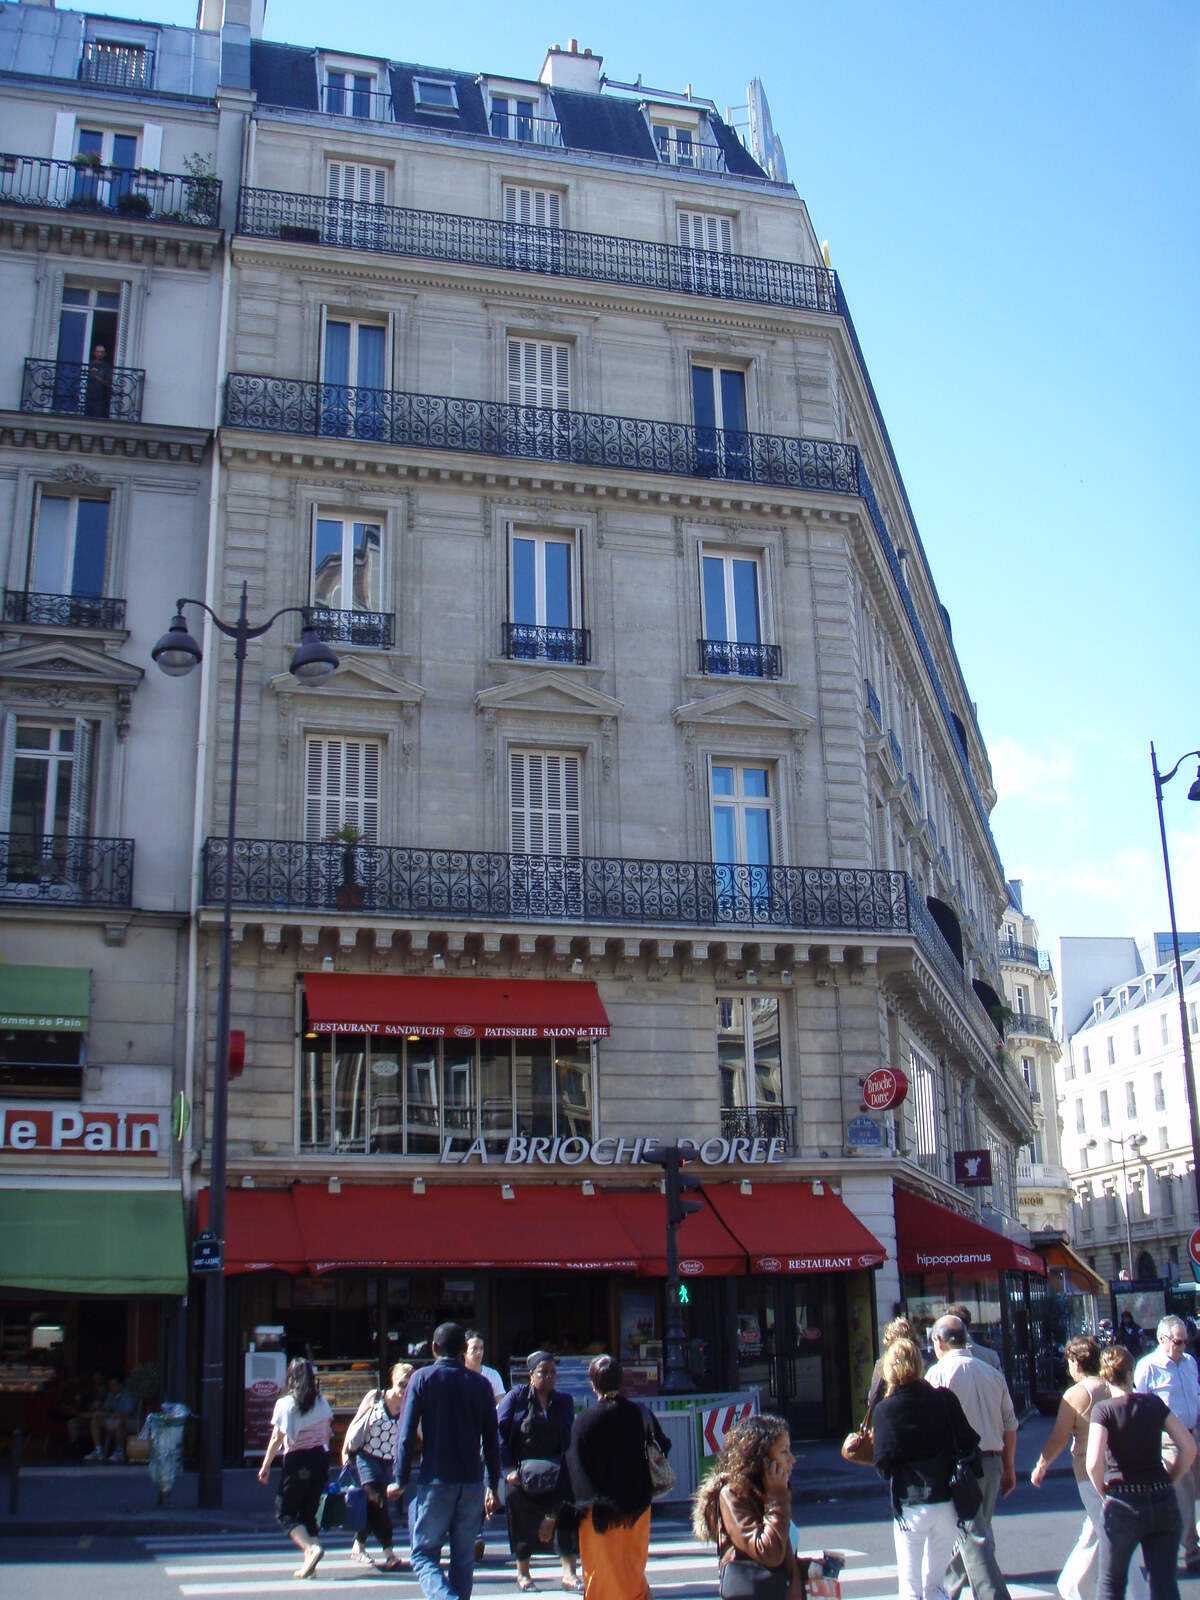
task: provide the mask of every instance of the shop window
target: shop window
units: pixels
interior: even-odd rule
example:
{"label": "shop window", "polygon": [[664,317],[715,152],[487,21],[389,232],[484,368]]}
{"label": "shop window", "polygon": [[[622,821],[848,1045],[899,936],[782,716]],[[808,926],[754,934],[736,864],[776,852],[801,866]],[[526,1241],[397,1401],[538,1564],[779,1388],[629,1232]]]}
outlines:
{"label": "shop window", "polygon": [[589,1042],[566,1039],[535,1041],[466,1041],[413,1036],[403,1041],[357,1034],[323,1036],[304,1034],[300,1070],[300,1148],[302,1153],[440,1155],[448,1139],[461,1154],[469,1143],[481,1137],[490,1156],[502,1155],[513,1134],[592,1139],[594,1131],[593,1051]]}
{"label": "shop window", "polygon": [[81,1099],[83,1082],[83,1035],[76,1032],[57,1032],[45,1030],[2,1030],[0,1034],[0,1098],[18,1100],[64,1100],[77,1102]]}

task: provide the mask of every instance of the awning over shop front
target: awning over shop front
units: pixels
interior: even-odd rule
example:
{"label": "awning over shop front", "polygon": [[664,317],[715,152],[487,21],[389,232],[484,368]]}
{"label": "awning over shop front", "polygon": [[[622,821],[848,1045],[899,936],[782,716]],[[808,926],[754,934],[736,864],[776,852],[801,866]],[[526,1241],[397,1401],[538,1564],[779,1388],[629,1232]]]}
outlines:
{"label": "awning over shop front", "polygon": [[85,968],[54,967],[0,964],[0,1027],[7,1031],[48,1031],[82,1033],[87,1031],[90,1006],[90,971]]}
{"label": "awning over shop front", "polygon": [[[753,1181],[750,1194],[743,1193],[740,1184],[721,1184],[705,1188],[706,1196],[726,1228],[742,1245],[753,1273],[797,1274],[879,1267],[886,1258],[886,1250],[840,1199],[822,1184],[823,1194],[812,1183],[769,1183]],[[681,1253],[688,1223],[680,1231]]]}
{"label": "awning over shop front", "polygon": [[388,1035],[463,1038],[501,1038],[606,1037],[610,1024],[594,982],[568,981],[396,977],[308,973],[303,978],[309,1025],[317,1033],[348,1031]]}
{"label": "awning over shop front", "polygon": [[1108,1293],[1109,1285],[1071,1250],[1063,1241],[1038,1245],[1038,1250],[1049,1268],[1062,1270],[1069,1292],[1092,1295]]}
{"label": "awning over shop front", "polygon": [[977,1222],[898,1186],[894,1192],[899,1266],[902,1272],[927,1272],[943,1270],[1017,1270],[1045,1277],[1046,1265],[1040,1255]]}
{"label": "awning over shop front", "polygon": [[[678,1248],[681,1277],[741,1276],[746,1273],[747,1258],[745,1249],[725,1226],[711,1205],[706,1203],[701,1210],[688,1216],[678,1231]],[[666,1201],[657,1186],[651,1189],[612,1191],[604,1195],[637,1249],[639,1275],[666,1277]]]}
{"label": "awning over shop front", "polygon": [[0,1286],[45,1292],[133,1297],[186,1294],[188,1278],[181,1190],[176,1186],[159,1188],[0,1188]]}
{"label": "awning over shop front", "polygon": [[[307,1271],[307,1263],[291,1190],[236,1190],[226,1192],[225,1243],[226,1274],[234,1275],[260,1270],[281,1270],[292,1274]],[[209,1221],[209,1190],[203,1190],[198,1197],[198,1228],[206,1229]]]}

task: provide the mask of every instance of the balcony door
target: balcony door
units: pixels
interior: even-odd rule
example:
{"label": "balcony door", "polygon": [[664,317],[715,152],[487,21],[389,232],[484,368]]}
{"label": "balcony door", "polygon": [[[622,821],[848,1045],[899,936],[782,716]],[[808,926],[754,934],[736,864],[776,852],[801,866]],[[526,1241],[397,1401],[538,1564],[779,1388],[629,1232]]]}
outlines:
{"label": "balcony door", "polygon": [[537,459],[552,459],[569,455],[569,430],[557,413],[566,413],[570,405],[570,366],[568,345],[539,340],[509,337],[507,349],[507,398],[509,405],[520,408],[515,423],[515,454]]}
{"label": "balcony door", "polygon": [[111,413],[114,367],[120,365],[125,291],[78,286],[64,286],[60,305],[54,388],[54,411],[78,415],[106,418]]}
{"label": "balcony door", "polygon": [[579,914],[582,900],[580,757],[573,753],[539,750],[509,750],[510,851],[510,890],[514,911],[545,916]]}
{"label": "balcony door", "polygon": [[387,327],[382,324],[326,316],[324,329],[322,358],[321,416],[322,432],[336,436],[386,440],[388,436],[386,380],[387,362]]}
{"label": "balcony door", "polygon": [[385,167],[331,159],[327,165],[325,235],[326,242],[361,249],[378,249],[386,246],[387,173]]}
{"label": "balcony door", "polygon": [[713,761],[711,771],[712,827],[718,915],[724,920],[764,920],[770,913],[774,785],[772,772],[767,766]]}
{"label": "balcony door", "polygon": [[758,558],[704,550],[702,554],[702,627],[704,643],[704,670],[708,673],[732,673],[745,676],[763,676],[761,578]]}
{"label": "balcony door", "polygon": [[692,365],[693,413],[696,443],[696,470],[704,475],[743,478],[749,474],[749,450],[745,371],[739,368]]}
{"label": "balcony door", "polygon": [[72,192],[72,202],[119,209],[122,196],[134,192],[138,139],[136,134],[81,127],[78,132],[76,155],[81,159],[76,162]]}
{"label": "balcony door", "polygon": [[73,841],[87,839],[90,823],[92,726],[82,717],[66,723],[40,722],[6,713],[0,734],[0,827],[8,838],[2,879],[7,885],[28,884],[31,896],[44,892],[50,884],[70,883],[82,865],[73,852]]}
{"label": "balcony door", "polygon": [[27,589],[32,593],[92,599],[104,597],[106,586],[109,521],[109,500],[66,497],[40,492],[38,497],[33,543],[30,555]]}
{"label": "balcony door", "polygon": [[577,554],[575,536],[513,531],[510,548],[510,654],[516,658],[572,662],[579,659],[578,644],[579,610],[575,575]]}

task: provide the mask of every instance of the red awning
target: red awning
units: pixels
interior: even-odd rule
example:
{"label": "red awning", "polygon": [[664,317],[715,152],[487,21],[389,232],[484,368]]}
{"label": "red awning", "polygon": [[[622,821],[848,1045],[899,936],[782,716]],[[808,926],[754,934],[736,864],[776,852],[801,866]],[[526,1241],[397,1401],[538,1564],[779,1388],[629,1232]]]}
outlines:
{"label": "red awning", "polygon": [[923,1272],[951,1269],[1016,1270],[1046,1276],[1045,1262],[1038,1254],[975,1221],[901,1187],[894,1190],[899,1266],[902,1271]]}
{"label": "red awning", "polygon": [[460,1038],[501,1038],[606,1037],[610,1024],[594,983],[582,980],[565,981],[456,978],[422,978],[306,973],[303,979],[310,1027],[317,1033],[360,1032],[394,1036],[412,1035]]}
{"label": "red awning", "polygon": [[[705,1204],[700,1211],[687,1217],[677,1233],[680,1273],[682,1277],[745,1275],[747,1261],[746,1252],[721,1221],[710,1204]],[[658,1187],[650,1189],[606,1192],[605,1197],[637,1249],[640,1275],[658,1277],[666,1276],[666,1201]]]}
{"label": "red awning", "polygon": [[722,1184],[704,1188],[707,1199],[728,1231],[737,1239],[749,1257],[753,1273],[805,1273],[879,1267],[887,1257],[882,1245],[827,1186],[820,1195],[811,1183],[769,1183],[753,1179],[750,1194],[744,1194],[738,1184]]}
{"label": "red awning", "polygon": [[[281,1270],[292,1274],[307,1271],[307,1262],[291,1190],[247,1190],[233,1189],[226,1192],[225,1257],[226,1273],[231,1275],[260,1270]],[[198,1227],[207,1227],[209,1212],[209,1192],[206,1188],[198,1195]]]}
{"label": "red awning", "polygon": [[416,1269],[637,1270],[638,1252],[602,1191],[586,1196],[580,1184],[510,1186],[513,1198],[504,1199],[501,1181],[465,1186],[440,1185],[427,1178],[425,1194],[414,1194],[410,1184],[391,1186],[344,1185],[340,1193],[331,1195],[326,1186],[297,1184],[292,1191],[306,1258],[312,1272],[360,1268],[390,1271]]}

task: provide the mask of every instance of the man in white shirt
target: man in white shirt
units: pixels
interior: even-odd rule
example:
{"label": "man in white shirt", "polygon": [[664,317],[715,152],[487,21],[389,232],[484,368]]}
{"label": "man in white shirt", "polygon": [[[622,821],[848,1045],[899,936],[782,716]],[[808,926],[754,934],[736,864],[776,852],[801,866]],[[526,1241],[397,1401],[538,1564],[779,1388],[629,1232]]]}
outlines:
{"label": "man in white shirt", "polygon": [[[507,1389],[499,1372],[484,1363],[485,1343],[482,1334],[477,1330],[471,1329],[466,1332],[466,1344],[465,1363],[468,1369],[482,1375],[490,1383],[497,1403],[504,1397]],[[484,1559],[486,1547],[481,1523],[475,1546],[475,1559],[478,1564]]]}
{"label": "man in white shirt", "polygon": [[998,1372],[1002,1372],[1002,1364],[999,1356],[993,1348],[977,1340],[971,1332],[972,1319],[968,1307],[962,1303],[947,1305],[942,1315],[949,1317],[956,1317],[962,1322],[967,1333],[968,1347],[969,1354],[984,1361]]}
{"label": "man in white shirt", "polygon": [[[1200,1408],[1200,1376],[1195,1359],[1186,1351],[1187,1329],[1180,1317],[1167,1315],[1157,1325],[1157,1348],[1139,1360],[1135,1369],[1134,1388],[1136,1393],[1157,1394],[1184,1427],[1195,1436]],[[1195,1505],[1200,1486],[1200,1469],[1195,1463],[1174,1485],[1183,1524],[1181,1549],[1187,1572],[1200,1573],[1200,1546],[1198,1542]],[[1175,1446],[1164,1440],[1163,1461],[1169,1471],[1175,1460]]]}
{"label": "man in white shirt", "polygon": [[1015,1453],[1018,1424],[1011,1396],[1002,1374],[970,1352],[965,1326],[958,1317],[944,1316],[934,1324],[931,1336],[937,1360],[925,1375],[930,1385],[951,1390],[957,1397],[969,1423],[979,1436],[983,1459],[982,1506],[974,1519],[961,1533],[944,1581],[949,1600],[956,1600],[969,1580],[975,1600],[1009,1600],[1009,1592],[997,1561],[991,1524],[998,1499],[1011,1493],[1016,1484]]}

